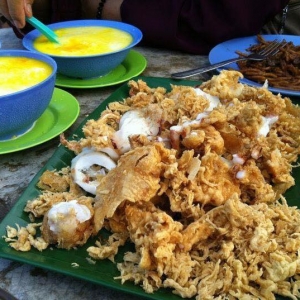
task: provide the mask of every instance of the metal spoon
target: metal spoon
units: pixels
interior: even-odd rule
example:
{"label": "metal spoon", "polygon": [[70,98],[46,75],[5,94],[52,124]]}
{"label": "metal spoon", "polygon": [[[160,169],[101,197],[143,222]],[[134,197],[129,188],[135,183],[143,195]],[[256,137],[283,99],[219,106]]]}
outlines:
{"label": "metal spoon", "polygon": [[26,21],[29,23],[43,34],[51,41],[57,43],[59,43],[59,41],[58,37],[54,31],[53,31],[47,26],[34,17],[29,17],[31,18],[26,17]]}

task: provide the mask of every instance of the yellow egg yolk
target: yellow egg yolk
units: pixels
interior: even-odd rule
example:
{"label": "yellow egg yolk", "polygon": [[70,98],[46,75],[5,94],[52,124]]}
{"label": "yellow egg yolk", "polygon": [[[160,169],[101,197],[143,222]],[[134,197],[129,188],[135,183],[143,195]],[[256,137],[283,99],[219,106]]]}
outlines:
{"label": "yellow egg yolk", "polygon": [[24,57],[0,57],[0,96],[1,96],[17,92],[35,85],[44,80],[52,73],[52,67],[46,63],[35,59]]}
{"label": "yellow egg yolk", "polygon": [[59,43],[54,43],[50,41],[44,36],[38,37],[34,42],[34,48],[43,53],[51,55],[62,56],[84,56],[102,54],[117,51],[126,47],[132,42],[132,36],[126,32],[118,29],[106,27],[101,27],[89,26],[87,27],[75,27],[58,29],[54,31],[59,36]]}

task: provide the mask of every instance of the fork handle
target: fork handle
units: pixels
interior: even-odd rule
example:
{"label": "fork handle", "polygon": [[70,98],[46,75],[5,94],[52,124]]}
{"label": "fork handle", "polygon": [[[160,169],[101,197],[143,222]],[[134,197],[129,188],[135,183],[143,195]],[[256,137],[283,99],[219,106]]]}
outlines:
{"label": "fork handle", "polygon": [[223,61],[219,63],[218,63],[203,67],[189,70],[181,72],[171,74],[171,77],[176,79],[180,79],[189,77],[207,72],[218,68],[238,61],[244,60],[247,58],[240,57],[239,58],[235,58]]}

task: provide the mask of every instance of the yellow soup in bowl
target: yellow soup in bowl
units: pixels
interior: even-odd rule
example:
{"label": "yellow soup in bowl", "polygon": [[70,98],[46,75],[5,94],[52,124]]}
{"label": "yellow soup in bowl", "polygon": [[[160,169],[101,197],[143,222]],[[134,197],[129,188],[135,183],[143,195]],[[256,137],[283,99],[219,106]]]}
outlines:
{"label": "yellow soup in bowl", "polygon": [[52,71],[52,67],[46,63],[32,58],[24,57],[14,57],[4,56],[0,58],[0,96],[6,95],[20,91],[35,85],[44,80],[51,75]]}
{"label": "yellow soup in bowl", "polygon": [[44,36],[39,36],[34,42],[34,48],[39,51],[46,54],[58,56],[86,56],[103,54],[117,51],[126,47],[132,42],[133,38],[129,33],[115,28],[107,27],[88,26],[86,27],[73,27],[58,29],[54,31],[59,36],[59,43],[54,43],[50,41]]}

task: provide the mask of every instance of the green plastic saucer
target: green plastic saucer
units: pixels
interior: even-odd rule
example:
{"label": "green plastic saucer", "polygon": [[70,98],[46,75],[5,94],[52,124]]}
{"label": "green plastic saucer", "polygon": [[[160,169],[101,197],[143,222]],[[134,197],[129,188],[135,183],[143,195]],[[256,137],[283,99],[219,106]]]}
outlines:
{"label": "green plastic saucer", "polygon": [[73,124],[79,115],[80,109],[79,104],[75,97],[63,90],[55,88],[51,101],[47,109],[35,123],[31,130],[20,136],[14,139],[4,141],[0,141],[0,154],[10,153],[26,149],[43,143],[53,138],[63,132]]}
{"label": "green plastic saucer", "polygon": [[83,89],[94,88],[109,86],[118,84],[126,81],[140,74],[146,69],[147,63],[145,57],[138,52],[133,50],[131,50],[123,62],[109,73],[107,75],[95,78],[88,79],[72,78],[58,73],[56,80],[56,86],[71,88],[79,88]]}

